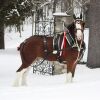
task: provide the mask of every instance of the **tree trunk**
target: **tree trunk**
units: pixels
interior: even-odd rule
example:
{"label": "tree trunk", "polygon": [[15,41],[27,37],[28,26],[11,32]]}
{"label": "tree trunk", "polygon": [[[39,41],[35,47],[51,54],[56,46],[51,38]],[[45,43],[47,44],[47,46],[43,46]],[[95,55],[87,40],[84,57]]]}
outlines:
{"label": "tree trunk", "polygon": [[4,41],[4,24],[1,20],[0,23],[0,49],[4,49],[5,48]]}
{"label": "tree trunk", "polygon": [[90,3],[89,21],[90,29],[89,36],[89,40],[88,53],[87,66],[91,68],[95,68],[100,67],[100,0],[91,0]]}

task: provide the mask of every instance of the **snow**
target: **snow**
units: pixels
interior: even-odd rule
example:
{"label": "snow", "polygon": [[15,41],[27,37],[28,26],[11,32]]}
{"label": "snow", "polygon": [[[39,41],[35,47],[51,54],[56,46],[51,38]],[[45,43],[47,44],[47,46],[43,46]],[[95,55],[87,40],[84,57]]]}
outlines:
{"label": "snow", "polygon": [[63,16],[67,17],[69,17],[71,16],[64,12],[60,13],[62,12],[57,12],[52,14],[54,15],[52,16],[60,16],[65,17]]}
{"label": "snow", "polygon": [[23,33],[22,34],[23,37],[21,39],[17,33],[16,34],[12,32],[13,33],[6,33],[9,31],[6,31],[5,37],[6,49],[4,50],[0,50],[0,90],[0,98],[3,100],[100,100],[100,68],[95,69],[91,69],[86,66],[87,65],[82,65],[78,64],[76,69],[75,76],[72,83],[66,83],[66,74],[54,75],[55,76],[47,75],[37,75],[32,73],[32,69],[30,69],[29,73],[27,78],[28,86],[14,87],[12,86],[16,76],[16,71],[19,67],[21,63],[21,61],[19,53],[16,48],[20,43],[22,41],[27,37],[29,37],[31,34],[31,29],[29,25],[28,26],[24,26],[26,27]]}

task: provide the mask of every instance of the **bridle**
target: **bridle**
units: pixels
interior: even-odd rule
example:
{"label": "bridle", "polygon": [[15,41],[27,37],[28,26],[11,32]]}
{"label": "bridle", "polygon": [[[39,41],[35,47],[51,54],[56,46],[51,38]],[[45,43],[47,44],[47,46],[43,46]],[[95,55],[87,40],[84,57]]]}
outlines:
{"label": "bridle", "polygon": [[81,30],[83,33],[83,29],[79,28],[77,28],[76,31],[79,30]]}
{"label": "bridle", "polygon": [[[75,32],[79,32],[77,31],[80,30],[83,36],[80,41],[80,43],[78,40],[75,34],[75,37],[76,45],[78,49],[78,53],[76,61],[73,63],[76,64],[80,59],[80,55],[82,47],[82,44],[84,40],[84,36],[83,32],[84,30],[84,26],[82,27],[82,24],[81,26],[81,28],[76,28],[75,26]],[[81,21],[80,19],[78,24],[81,24],[81,23]],[[75,22],[76,24],[77,19]]]}
{"label": "bridle", "polygon": [[[77,23],[78,24],[82,24],[80,23],[84,21],[80,20],[75,20],[75,25]],[[75,26],[75,30],[81,30],[83,33],[83,27],[81,28],[76,28]]]}
{"label": "bridle", "polygon": [[79,40],[83,38],[83,33],[84,29],[83,22],[82,20],[76,19],[74,23],[75,27],[75,31],[74,29],[75,33],[75,35]]}

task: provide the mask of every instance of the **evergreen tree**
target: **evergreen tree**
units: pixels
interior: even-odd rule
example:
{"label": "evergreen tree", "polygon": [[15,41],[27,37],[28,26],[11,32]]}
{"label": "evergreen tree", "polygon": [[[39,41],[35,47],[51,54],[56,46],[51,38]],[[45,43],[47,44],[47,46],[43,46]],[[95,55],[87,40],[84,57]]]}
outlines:
{"label": "evergreen tree", "polygon": [[0,49],[4,49],[5,48],[4,43],[5,45],[4,40],[4,26],[15,26],[17,27],[17,31],[19,31],[20,33],[21,29],[20,26],[24,24],[23,23],[25,20],[25,18],[31,16],[32,12],[32,10],[36,7],[36,3],[39,3],[40,5],[45,2],[49,0],[0,0]]}
{"label": "evergreen tree", "polygon": [[18,31],[22,31],[20,29],[20,25],[22,25],[25,20],[25,18],[31,15],[31,13],[33,5],[32,0],[0,0],[0,49],[4,49],[5,48],[4,43],[4,25],[7,26],[13,26],[13,25],[17,27]]}

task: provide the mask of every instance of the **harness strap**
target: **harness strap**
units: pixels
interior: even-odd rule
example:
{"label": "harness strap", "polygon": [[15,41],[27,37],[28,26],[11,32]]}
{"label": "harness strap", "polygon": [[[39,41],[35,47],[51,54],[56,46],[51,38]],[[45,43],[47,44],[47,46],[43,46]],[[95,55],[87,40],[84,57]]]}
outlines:
{"label": "harness strap", "polygon": [[[62,41],[61,45],[61,49],[65,49],[66,47],[66,32],[64,32],[63,40]],[[61,56],[63,52],[61,50],[60,55]]]}
{"label": "harness strap", "polygon": [[55,37],[54,35],[53,42],[53,53],[56,54],[57,54],[57,53],[60,49],[60,40],[61,36],[60,35],[56,35]]}

